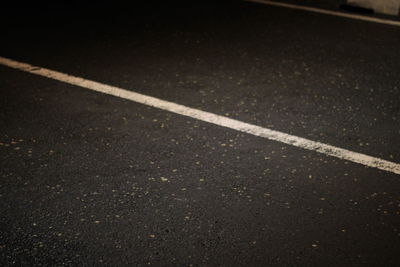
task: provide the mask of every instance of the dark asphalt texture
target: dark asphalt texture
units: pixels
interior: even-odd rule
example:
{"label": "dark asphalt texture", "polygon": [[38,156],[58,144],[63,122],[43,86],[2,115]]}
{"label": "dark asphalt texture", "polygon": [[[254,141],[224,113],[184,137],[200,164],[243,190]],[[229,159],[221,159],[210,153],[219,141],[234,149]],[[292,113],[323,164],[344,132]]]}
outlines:
{"label": "dark asphalt texture", "polygon": [[[0,266],[357,266],[400,266],[400,176],[217,126],[23,72],[0,66]],[[177,4],[131,8],[103,3],[98,6],[20,10],[13,6],[1,20],[0,56],[6,57],[131,90],[236,119],[400,163],[400,27],[396,27],[244,2],[228,1],[221,4]]]}

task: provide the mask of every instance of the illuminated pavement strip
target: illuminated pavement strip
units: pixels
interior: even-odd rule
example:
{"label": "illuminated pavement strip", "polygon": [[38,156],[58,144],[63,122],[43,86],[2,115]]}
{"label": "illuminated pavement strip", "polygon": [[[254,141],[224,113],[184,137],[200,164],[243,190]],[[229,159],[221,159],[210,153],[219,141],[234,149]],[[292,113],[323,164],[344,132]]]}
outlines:
{"label": "illuminated pavement strip", "polygon": [[45,77],[106,94],[115,96],[132,101],[164,110],[210,123],[272,140],[327,155],[361,164],[365,166],[376,168],[397,174],[400,174],[400,164],[337,147],[288,134],[222,116],[160,99],[109,85],[66,74],[48,69],[12,60],[4,57],[0,57],[0,64],[16,69]]}
{"label": "illuminated pavement strip", "polygon": [[335,11],[318,8],[311,7],[292,4],[285,3],[266,0],[244,0],[248,2],[253,2],[268,5],[281,7],[300,10],[306,11],[323,14],[336,16],[365,21],[372,22],[389,25],[396,26],[400,26],[400,21],[379,18],[360,15]]}

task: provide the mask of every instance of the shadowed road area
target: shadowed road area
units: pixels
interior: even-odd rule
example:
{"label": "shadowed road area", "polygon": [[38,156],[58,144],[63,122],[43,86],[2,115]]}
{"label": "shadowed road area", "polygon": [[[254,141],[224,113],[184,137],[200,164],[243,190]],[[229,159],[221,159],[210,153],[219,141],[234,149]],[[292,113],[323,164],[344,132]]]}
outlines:
{"label": "shadowed road area", "polygon": [[[361,266],[394,266],[400,264],[400,176],[395,174],[225,128],[115,97],[102,94],[0,65],[0,266]],[[37,6],[24,9],[9,6],[1,20],[0,56],[119,87],[260,126],[395,162],[400,162],[400,27],[391,26],[239,1],[225,1],[217,5],[207,1],[202,3],[174,3],[131,7],[103,2],[94,6],[73,4]]]}

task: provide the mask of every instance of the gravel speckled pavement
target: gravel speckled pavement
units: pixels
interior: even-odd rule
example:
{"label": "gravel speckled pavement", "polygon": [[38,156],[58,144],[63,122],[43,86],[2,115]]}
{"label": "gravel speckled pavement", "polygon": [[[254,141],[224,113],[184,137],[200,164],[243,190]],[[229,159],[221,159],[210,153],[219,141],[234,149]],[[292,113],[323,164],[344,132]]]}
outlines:
{"label": "gravel speckled pavement", "polygon": [[[0,65],[0,266],[372,266],[394,266],[400,264],[400,176],[236,131],[9,68]],[[206,2],[202,4],[161,5],[157,8],[117,6],[104,2],[98,6],[20,10],[14,7],[1,18],[1,56],[112,85],[276,130],[395,162],[400,162],[400,27],[391,26],[244,2],[233,1],[217,5]]]}

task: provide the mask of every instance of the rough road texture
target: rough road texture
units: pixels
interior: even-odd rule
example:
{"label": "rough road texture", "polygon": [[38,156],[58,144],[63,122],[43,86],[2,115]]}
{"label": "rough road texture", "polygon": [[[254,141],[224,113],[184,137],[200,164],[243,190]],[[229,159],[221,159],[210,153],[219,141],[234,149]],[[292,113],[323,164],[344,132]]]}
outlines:
{"label": "rough road texture", "polygon": [[[151,266],[393,266],[399,264],[400,212],[399,176],[201,122],[148,107],[0,66],[0,262],[2,266]],[[64,10],[10,11],[2,18],[0,51],[3,56],[117,86],[277,130],[400,163],[400,88],[400,53],[400,28],[248,3],[233,2],[228,5],[161,6],[155,9],[112,6]]]}

